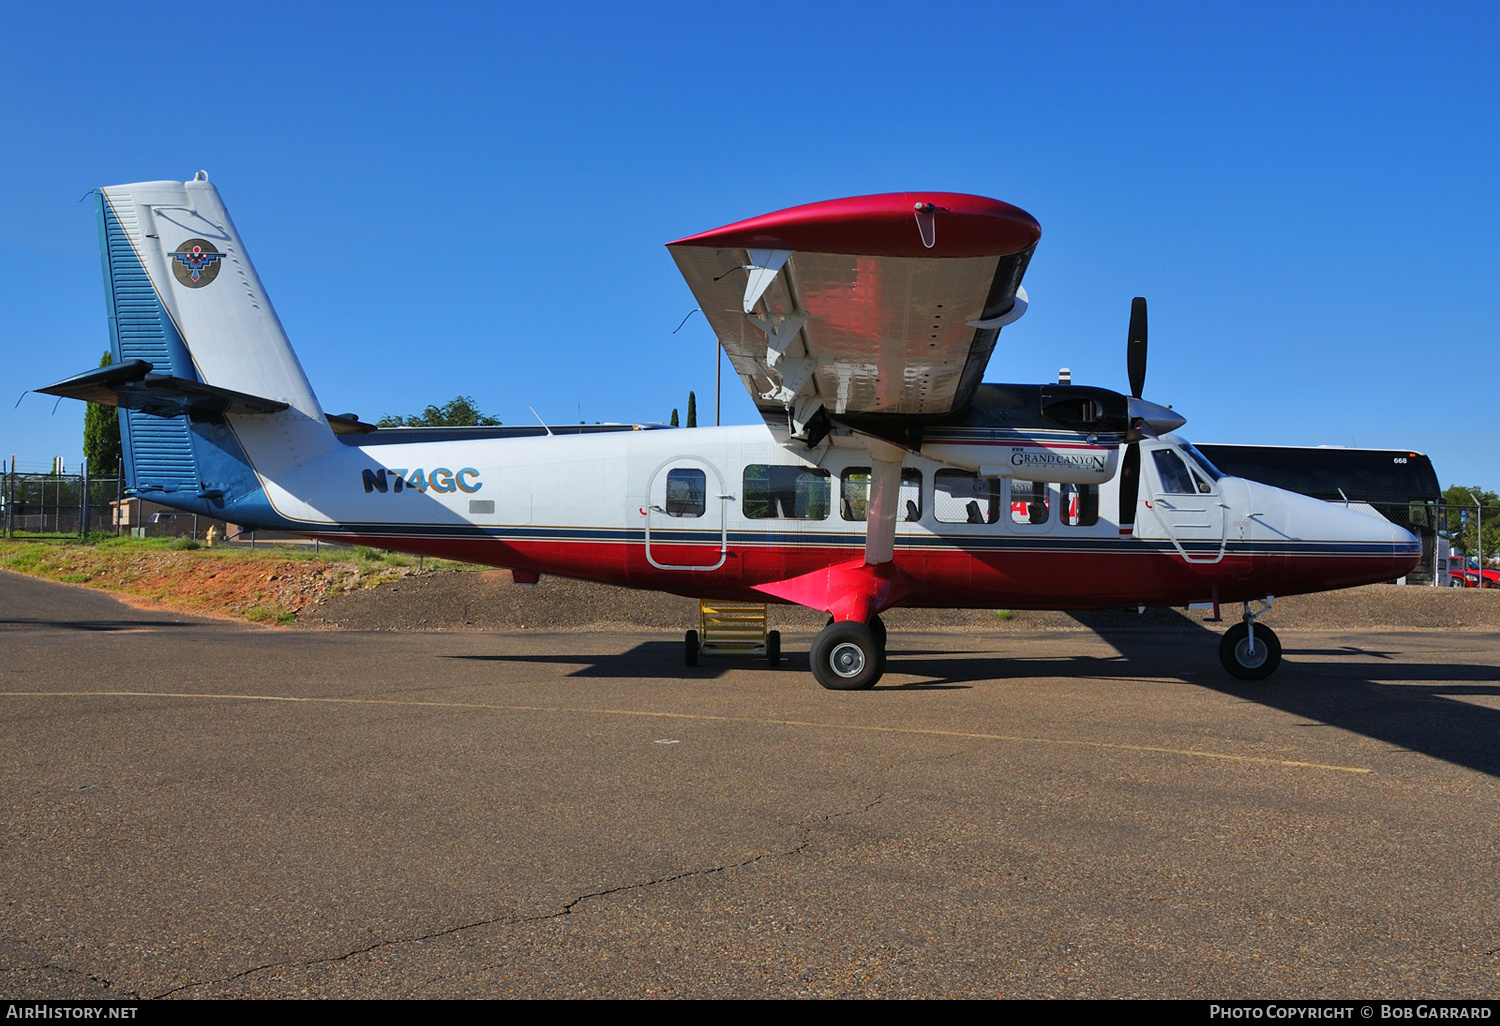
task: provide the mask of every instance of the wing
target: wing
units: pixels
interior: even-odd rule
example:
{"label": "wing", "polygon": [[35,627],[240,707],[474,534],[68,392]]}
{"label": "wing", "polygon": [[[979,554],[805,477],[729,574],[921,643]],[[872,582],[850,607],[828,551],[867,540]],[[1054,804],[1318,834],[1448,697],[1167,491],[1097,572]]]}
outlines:
{"label": "wing", "polygon": [[810,438],[828,419],[890,417],[915,424],[940,421],[961,415],[972,401],[1002,326],[1019,317],[1026,307],[1021,280],[1041,232],[1038,223],[1026,212],[997,200],[953,193],[896,193],[830,201],[792,208],[678,240],[668,247],[735,369],[769,425],[782,437]]}

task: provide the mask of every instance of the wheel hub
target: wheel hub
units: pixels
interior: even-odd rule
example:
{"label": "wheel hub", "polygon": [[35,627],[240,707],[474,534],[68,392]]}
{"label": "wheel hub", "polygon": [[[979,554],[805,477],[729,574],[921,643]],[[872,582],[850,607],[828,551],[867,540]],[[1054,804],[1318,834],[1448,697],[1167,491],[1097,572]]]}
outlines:
{"label": "wheel hub", "polygon": [[1255,645],[1254,650],[1251,650],[1249,637],[1239,641],[1235,646],[1234,652],[1237,662],[1247,669],[1256,669],[1264,664],[1269,654],[1269,648],[1263,641]]}
{"label": "wheel hub", "polygon": [[858,675],[864,668],[866,664],[866,655],[860,647],[850,642],[845,642],[836,646],[829,655],[829,664],[834,673],[843,678],[852,678]]}

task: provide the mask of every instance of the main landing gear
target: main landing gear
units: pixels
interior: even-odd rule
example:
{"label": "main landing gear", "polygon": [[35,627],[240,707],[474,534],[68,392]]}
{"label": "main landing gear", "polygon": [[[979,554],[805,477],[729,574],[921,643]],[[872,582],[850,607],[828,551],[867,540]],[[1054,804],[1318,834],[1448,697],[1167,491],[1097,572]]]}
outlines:
{"label": "main landing gear", "polygon": [[1268,627],[1256,625],[1256,620],[1271,608],[1272,599],[1268,598],[1263,609],[1253,613],[1250,602],[1245,603],[1244,621],[1230,628],[1221,638],[1219,652],[1222,665],[1236,679],[1256,681],[1267,679],[1280,664],[1282,651],[1278,636]]}
{"label": "main landing gear", "polygon": [[886,657],[886,627],[878,615],[867,624],[856,621],[830,622],[814,641],[809,658],[814,676],[823,687],[833,690],[861,690],[873,687],[883,674]]}

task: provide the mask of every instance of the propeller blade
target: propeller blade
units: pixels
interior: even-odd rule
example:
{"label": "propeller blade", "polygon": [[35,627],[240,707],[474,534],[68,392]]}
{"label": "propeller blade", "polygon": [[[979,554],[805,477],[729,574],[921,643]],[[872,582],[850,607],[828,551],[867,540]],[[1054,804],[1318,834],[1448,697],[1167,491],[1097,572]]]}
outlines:
{"label": "propeller blade", "polygon": [[1119,523],[1121,527],[1132,526],[1134,522],[1140,485],[1140,472],[1141,456],[1139,444],[1132,442],[1126,446],[1120,469],[1119,488]]}
{"label": "propeller blade", "polygon": [[1132,302],[1127,349],[1127,365],[1132,397],[1138,398],[1142,396],[1146,372],[1147,356],[1147,307],[1145,297],[1135,297]]}

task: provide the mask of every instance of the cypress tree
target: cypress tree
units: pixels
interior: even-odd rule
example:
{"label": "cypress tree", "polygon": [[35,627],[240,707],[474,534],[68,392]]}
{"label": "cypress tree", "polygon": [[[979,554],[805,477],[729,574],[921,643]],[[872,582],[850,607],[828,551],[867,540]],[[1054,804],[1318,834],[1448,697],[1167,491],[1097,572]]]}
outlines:
{"label": "cypress tree", "polygon": [[686,427],[693,428],[697,426],[697,419],[696,398],[694,392],[690,391],[688,399]]}
{"label": "cypress tree", "polygon": [[675,427],[679,427],[679,416],[677,408],[673,408],[671,412],[670,426]]}
{"label": "cypress tree", "polygon": [[[90,474],[97,477],[111,477],[119,474],[122,458],[122,451],[117,407],[88,403],[85,412],[83,448],[84,455],[88,462]],[[113,364],[112,356],[107,350],[102,356],[99,366],[104,367]]]}

